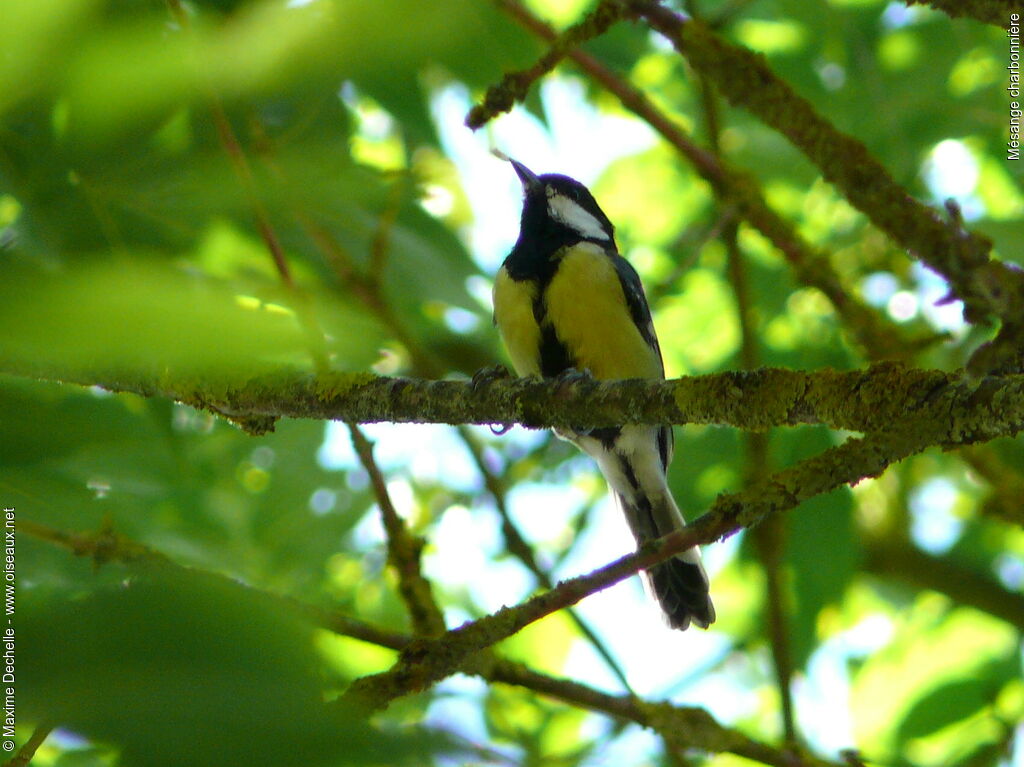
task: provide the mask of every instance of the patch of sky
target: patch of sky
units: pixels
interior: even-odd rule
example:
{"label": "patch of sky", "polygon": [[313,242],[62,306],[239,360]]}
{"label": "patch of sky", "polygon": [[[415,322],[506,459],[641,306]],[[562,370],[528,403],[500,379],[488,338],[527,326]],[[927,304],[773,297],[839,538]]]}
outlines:
{"label": "patch of sky", "polygon": [[909,507],[911,514],[911,536],[914,542],[925,551],[932,554],[943,554],[954,545],[961,535],[963,523],[953,512],[958,495],[956,487],[950,480],[943,477],[937,477],[928,480],[912,491],[909,502]]}
{"label": "patch of sky", "polygon": [[935,145],[924,162],[923,169],[924,180],[936,203],[943,203],[948,199],[956,200],[965,221],[971,221],[981,217],[985,211],[984,205],[975,192],[980,174],[980,168],[977,160],[966,144],[954,139],[946,139]]}
{"label": "patch of sky", "polygon": [[616,159],[637,153],[655,143],[653,131],[645,124],[621,115],[604,113],[588,102],[583,84],[576,78],[557,74],[544,79],[540,91],[548,127],[525,109],[517,108],[477,132],[468,131],[463,124],[464,116],[472,104],[467,90],[458,84],[440,88],[431,98],[431,108],[445,152],[458,168],[464,189],[473,211],[474,224],[466,234],[471,251],[485,270],[494,273],[517,238],[522,196],[521,186],[511,167],[491,154],[491,148],[497,148],[541,174],[555,172],[569,175],[589,185]]}

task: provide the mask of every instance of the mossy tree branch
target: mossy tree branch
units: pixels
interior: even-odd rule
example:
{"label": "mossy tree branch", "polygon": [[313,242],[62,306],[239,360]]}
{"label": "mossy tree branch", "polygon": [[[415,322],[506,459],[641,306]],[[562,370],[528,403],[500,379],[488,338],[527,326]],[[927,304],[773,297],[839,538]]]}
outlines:
{"label": "mossy tree branch", "polygon": [[385,708],[393,699],[425,689],[457,671],[470,657],[517,633],[526,626],[595,593],[694,545],[712,542],[759,523],[768,516],[791,509],[810,498],[866,478],[879,476],[888,466],[942,441],[949,424],[939,424],[940,419],[909,418],[894,428],[853,439],[769,476],[740,492],[719,495],[708,511],[687,528],[646,544],[637,551],[587,575],[563,581],[555,589],[452,630],[439,638],[418,641],[404,650],[397,664],[389,671],[357,680],[346,695],[363,705],[375,709]]}
{"label": "mossy tree branch", "polygon": [[743,107],[783,135],[821,170],[826,180],[836,186],[853,205],[867,215],[878,228],[947,279],[955,296],[964,301],[966,319],[974,323],[993,316],[1005,320],[1006,326],[1017,330],[1024,322],[1024,273],[990,258],[991,242],[984,236],[965,231],[957,220],[944,221],[937,212],[912,197],[867,150],[863,143],[835,128],[771,69],[764,57],[725,40],[697,21],[686,19],[650,0],[623,0],[637,16],[645,19],[664,35],[697,71],[704,75],[735,106]]}
{"label": "mossy tree branch", "polygon": [[867,432],[885,430],[910,419],[928,421],[937,430],[934,444],[961,445],[1016,434],[1024,423],[1024,375],[990,376],[976,383],[957,373],[911,368],[895,363],[878,363],[862,370],[806,372],[775,368],[720,373],[661,381],[642,380],[608,381],[585,380],[568,383],[557,380],[486,378],[476,382],[379,377],[361,372],[314,375],[305,371],[283,369],[258,375],[220,373],[204,377],[145,374],[139,371],[45,371],[0,360],[0,371],[148,396],[164,396],[236,419],[314,418],[355,422],[519,424],[532,428],[555,426],[588,428],[627,423],[715,424],[759,432],[778,425],[821,424],[840,430]]}
{"label": "mossy tree branch", "polygon": [[498,660],[490,664],[470,664],[467,670],[489,681],[521,686],[573,705],[578,705],[654,729],[675,749],[698,749],[711,752],[729,752],[773,767],[835,767],[836,763],[816,758],[807,754],[772,748],[737,731],[723,727],[703,708],[678,706],[665,702],[645,702],[632,695],[613,696],[568,679],[557,679],[538,673],[521,664]]}
{"label": "mossy tree branch", "polygon": [[[784,218],[768,205],[759,183],[752,175],[731,166],[720,156],[699,146],[680,123],[667,115],[643,92],[618,75],[586,51],[576,48],[568,51],[566,55],[595,82],[619,99],[622,105],[647,123],[687,160],[693,168],[711,187],[724,206],[731,209],[772,243],[787,260],[797,280],[822,292],[829,300],[843,322],[843,328],[864,351],[869,359],[905,358],[922,342],[903,338],[901,331],[847,290],[831,265],[827,254],[814,247]],[[517,0],[495,0],[498,6],[525,29],[556,46],[560,38],[555,30],[534,15]]]}
{"label": "mossy tree branch", "polygon": [[1010,26],[1010,13],[1024,14],[1024,6],[1017,0],[905,0],[908,5],[926,5],[941,11],[945,13],[952,18],[966,18],[1007,28]]}
{"label": "mossy tree branch", "polygon": [[480,105],[474,106],[466,117],[466,126],[474,130],[481,127],[498,114],[509,111],[517,101],[523,101],[535,81],[547,74],[577,46],[606,32],[611,25],[623,17],[625,9],[604,0],[580,22],[572,26],[563,34],[553,38],[551,48],[528,70],[506,74],[500,84],[489,88]]}

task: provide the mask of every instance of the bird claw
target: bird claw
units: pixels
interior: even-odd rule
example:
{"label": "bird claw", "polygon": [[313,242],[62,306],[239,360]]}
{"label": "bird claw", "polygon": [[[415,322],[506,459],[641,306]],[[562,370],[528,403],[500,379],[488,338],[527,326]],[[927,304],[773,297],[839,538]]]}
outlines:
{"label": "bird claw", "polygon": [[594,377],[589,369],[585,368],[581,370],[576,368],[567,368],[553,378],[560,385],[569,385],[593,381]]}
{"label": "bird claw", "polygon": [[475,372],[472,377],[470,383],[471,387],[474,391],[482,386],[493,382],[512,378],[510,371],[503,365],[499,364],[482,368]]}
{"label": "bird claw", "polygon": [[[565,388],[580,384],[594,382],[595,378],[589,369],[566,368],[551,379],[556,383],[557,390],[561,393]],[[554,426],[553,431],[561,439],[575,443],[578,438],[586,436],[590,433],[590,429],[572,429]]]}

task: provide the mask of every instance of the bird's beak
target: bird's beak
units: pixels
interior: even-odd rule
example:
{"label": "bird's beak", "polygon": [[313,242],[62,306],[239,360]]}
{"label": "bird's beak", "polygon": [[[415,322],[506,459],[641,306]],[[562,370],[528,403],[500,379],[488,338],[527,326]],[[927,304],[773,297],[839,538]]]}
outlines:
{"label": "bird's beak", "polygon": [[524,165],[506,155],[498,149],[492,149],[492,154],[501,159],[510,162],[513,166],[522,184],[525,193],[529,193],[541,187],[542,185],[537,175],[535,174]]}
{"label": "bird's beak", "polygon": [[513,166],[522,184],[524,191],[528,194],[541,186],[541,183],[537,175],[521,163],[509,157],[509,161]]}

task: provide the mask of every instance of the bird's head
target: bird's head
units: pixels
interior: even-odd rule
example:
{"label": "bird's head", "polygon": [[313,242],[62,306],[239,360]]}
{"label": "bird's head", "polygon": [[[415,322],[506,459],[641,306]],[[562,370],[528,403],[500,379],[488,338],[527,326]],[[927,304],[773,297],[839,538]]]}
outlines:
{"label": "bird's head", "polygon": [[569,235],[574,235],[581,239],[613,244],[614,226],[601,209],[588,189],[581,183],[567,176],[556,174],[537,175],[516,160],[506,157],[513,166],[523,186],[524,199],[521,228],[524,232],[534,227],[538,232],[560,229]]}

